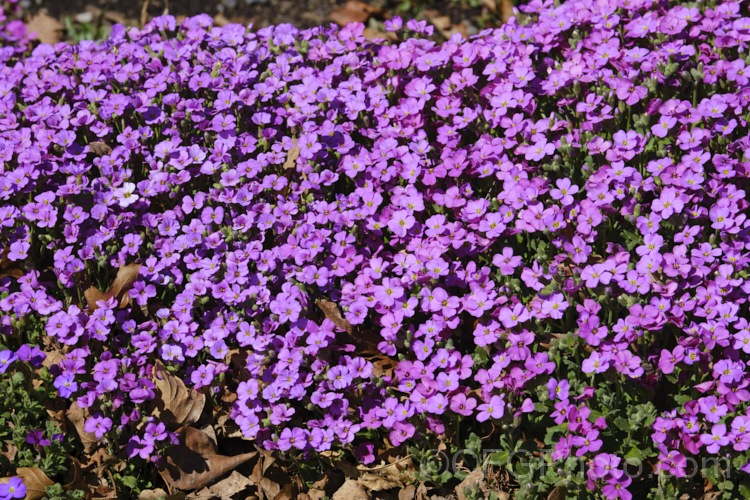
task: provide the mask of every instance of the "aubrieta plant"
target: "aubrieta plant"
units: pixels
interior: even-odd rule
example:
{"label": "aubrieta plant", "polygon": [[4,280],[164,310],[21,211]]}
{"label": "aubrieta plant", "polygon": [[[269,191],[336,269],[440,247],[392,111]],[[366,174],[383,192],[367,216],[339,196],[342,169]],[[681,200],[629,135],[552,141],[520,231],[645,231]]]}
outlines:
{"label": "aubrieta plant", "polygon": [[[143,30],[115,25],[107,40],[22,49],[10,39],[0,54],[0,239],[4,248],[3,269],[21,271],[3,278],[1,367],[30,366],[29,325],[44,323],[37,345],[63,354],[48,369],[58,397],[87,411],[86,432],[95,434],[99,446],[161,465],[174,431],[147,412],[155,394],[152,376],[157,362],[205,395],[216,412],[224,405],[244,437],[267,449],[309,460],[326,451],[342,452],[347,460],[373,464],[384,443],[415,455],[443,446],[502,449],[491,460],[524,476],[515,498],[537,498],[560,485],[574,498],[673,498],[704,490],[704,475],[725,498],[748,495],[750,463],[750,325],[747,319],[749,236],[745,192],[750,174],[748,128],[750,96],[750,3],[730,1],[575,0],[560,4],[535,0],[501,28],[436,44],[425,22],[391,20],[385,24],[401,41],[366,40],[361,24],[300,31],[288,24],[254,30],[237,24],[215,27],[207,14],[176,22],[172,16],[155,17]],[[90,290],[108,291],[119,271],[139,270],[125,291],[92,302]],[[519,449],[549,466],[519,465]]]}

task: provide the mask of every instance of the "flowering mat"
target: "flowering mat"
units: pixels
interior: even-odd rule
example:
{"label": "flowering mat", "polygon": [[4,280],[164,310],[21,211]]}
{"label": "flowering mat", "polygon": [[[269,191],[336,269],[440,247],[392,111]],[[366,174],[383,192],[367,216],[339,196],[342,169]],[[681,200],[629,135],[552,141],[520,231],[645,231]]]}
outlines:
{"label": "flowering mat", "polygon": [[436,44],[426,23],[393,18],[386,26],[399,40],[367,42],[360,24],[300,31],[288,24],[252,31],[238,24],[214,27],[209,16],[155,18],[142,30],[115,25],[109,39],[72,46],[37,44],[18,21],[3,22],[0,52],[0,310],[0,383],[1,500],[10,498],[387,499],[712,499],[750,497],[748,266],[748,137],[750,2],[572,1],[556,6],[534,0],[501,28]]}

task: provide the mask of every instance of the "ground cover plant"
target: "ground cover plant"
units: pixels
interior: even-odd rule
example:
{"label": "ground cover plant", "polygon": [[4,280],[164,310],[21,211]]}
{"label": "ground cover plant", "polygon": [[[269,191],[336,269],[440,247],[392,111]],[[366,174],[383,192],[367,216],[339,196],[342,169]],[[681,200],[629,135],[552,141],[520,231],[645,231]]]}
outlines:
{"label": "ground cover plant", "polygon": [[231,494],[269,498],[330,496],[333,474],[365,496],[414,484],[403,497],[427,498],[427,488],[452,488],[460,498],[539,498],[729,498],[750,496],[750,458],[748,280],[748,127],[750,14],[746,2],[581,1],[558,4],[531,2],[502,28],[436,45],[425,22],[390,20],[387,25],[399,40],[368,42],[358,24],[299,30],[287,24],[254,31],[242,25],[213,26],[209,16],[155,18],[143,30],[115,26],[106,41],[36,45],[20,22],[3,23],[0,53],[0,272],[3,473],[0,498],[148,498],[157,489],[206,492],[220,480],[244,485]]}

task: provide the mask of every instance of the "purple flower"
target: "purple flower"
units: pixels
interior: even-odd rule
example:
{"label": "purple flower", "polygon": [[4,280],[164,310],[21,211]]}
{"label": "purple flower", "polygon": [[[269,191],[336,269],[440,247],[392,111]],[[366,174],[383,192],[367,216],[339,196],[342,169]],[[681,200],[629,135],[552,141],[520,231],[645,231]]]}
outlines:
{"label": "purple flower", "polygon": [[25,498],[27,490],[27,488],[22,479],[18,477],[11,477],[7,483],[0,484],[0,498],[4,499],[21,498]]}
{"label": "purple flower", "polygon": [[43,432],[40,429],[30,430],[25,439],[27,443],[34,445],[45,446],[49,446],[51,443],[49,439],[44,438]]}
{"label": "purple flower", "polygon": [[101,439],[112,427],[112,420],[107,417],[103,417],[100,412],[86,420],[84,427],[85,432],[96,434],[95,435],[97,439]]}
{"label": "purple flower", "polygon": [[554,378],[550,378],[546,385],[546,386],[549,391],[549,397],[553,400],[557,399],[562,400],[566,400],[568,399],[570,383],[566,380],[563,380],[559,382]]}
{"label": "purple flower", "polygon": [[713,454],[718,452],[720,448],[729,444],[730,438],[726,432],[726,426],[723,424],[716,424],[712,426],[710,433],[705,433],[700,435],[700,441],[705,445],[708,452]]}
{"label": "purple flower", "polygon": [[74,393],[78,390],[78,384],[75,380],[74,375],[61,375],[55,378],[53,385],[58,391],[59,395],[64,398],[68,398]]}
{"label": "purple flower", "polygon": [[17,355],[12,351],[8,350],[0,351],[0,373],[5,373],[8,368],[18,359]]}
{"label": "purple flower", "polygon": [[500,396],[491,396],[489,403],[485,403],[478,406],[477,409],[478,413],[476,417],[477,421],[483,422],[491,418],[496,419],[502,418],[504,414],[505,402]]}

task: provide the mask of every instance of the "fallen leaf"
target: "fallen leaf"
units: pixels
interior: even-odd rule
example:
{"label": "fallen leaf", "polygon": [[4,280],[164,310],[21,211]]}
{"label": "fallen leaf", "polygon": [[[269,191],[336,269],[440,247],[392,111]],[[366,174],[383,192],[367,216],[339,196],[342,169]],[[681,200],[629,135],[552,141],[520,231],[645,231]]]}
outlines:
{"label": "fallen leaf", "polygon": [[416,487],[414,484],[410,484],[403,489],[399,491],[398,496],[398,500],[413,500],[416,494]]}
{"label": "fallen leaf", "polygon": [[138,278],[140,268],[142,264],[132,263],[119,268],[115,279],[107,294],[106,292],[107,298],[111,297],[115,297],[120,305],[120,307],[123,307],[123,300],[127,293]]}
{"label": "fallen leaf", "polygon": [[186,499],[189,500],[210,497],[228,498],[241,491],[243,491],[251,485],[251,480],[234,470],[231,475],[225,479],[213,485],[187,495]]}
{"label": "fallen leaf", "polygon": [[363,34],[364,37],[371,41],[378,39],[384,39],[394,41],[398,40],[398,35],[393,32],[384,32],[379,30],[373,29],[368,27],[364,29]]}
{"label": "fallen leaf", "polygon": [[90,152],[91,152],[100,157],[110,154],[112,152],[112,148],[104,142],[99,141],[95,141],[88,144]]}
{"label": "fallen leaf", "polygon": [[449,39],[454,33],[461,33],[465,39],[468,35],[466,24],[461,23],[452,26],[451,20],[449,16],[442,15],[442,13],[432,10],[434,11],[426,11],[427,20],[432,24],[442,37]]}
{"label": "fallen leaf", "polygon": [[298,496],[299,488],[296,483],[288,483],[282,487],[282,489],[276,495],[273,500],[295,500]]}
{"label": "fallen leaf", "polygon": [[361,474],[357,481],[360,484],[372,492],[377,492],[384,491],[403,486],[403,482],[398,478],[387,475],[382,475],[366,472]]}
{"label": "fallen leaf", "polygon": [[357,0],[348,0],[342,9],[335,10],[330,14],[329,18],[338,24],[342,27],[349,23],[365,23],[372,14],[381,13],[380,9]]}
{"label": "fallen leaf", "polygon": [[71,467],[64,483],[63,488],[65,491],[86,490],[88,489],[85,481],[84,476],[80,462],[74,457],[68,455],[68,457],[71,461]]}
{"label": "fallen leaf", "polygon": [[79,462],[83,470],[85,471],[104,472],[100,467],[105,466],[107,467],[121,460],[117,457],[109,454],[106,448],[99,448],[92,454],[84,454],[80,457]]}
{"label": "fallen leaf", "polygon": [[311,485],[308,495],[310,496],[311,500],[319,500],[324,497],[329,497],[342,486],[346,479],[345,475],[342,472],[335,469],[329,469],[324,472],[323,477]]}
{"label": "fallen leaf", "polygon": [[333,495],[332,500],[370,500],[370,496],[363,486],[356,481],[348,478],[344,483]]}
{"label": "fallen leaf", "polygon": [[335,467],[339,468],[347,477],[359,480],[364,485],[373,491],[381,491],[377,488],[389,489],[395,487],[399,487],[412,482],[415,480],[416,468],[410,455],[392,463],[377,467],[369,468],[363,465],[355,466],[341,460],[341,453],[330,451],[321,453],[321,457]]}
{"label": "fallen leaf", "polygon": [[557,486],[551,491],[547,497],[547,500],[565,500],[568,492],[567,488],[564,486]]}
{"label": "fallen leaf", "polygon": [[106,301],[113,297],[116,299],[120,308],[132,303],[132,299],[127,292],[131,289],[138,277],[141,264],[136,263],[132,263],[119,268],[115,279],[107,292],[103,293],[95,287],[89,283],[84,292],[84,296],[88,306],[88,312],[91,313],[98,309],[97,301]]}
{"label": "fallen leaf", "polygon": [[6,277],[10,277],[16,279],[21,278],[24,274],[24,270],[19,267],[19,263],[12,261],[8,258],[9,250],[10,246],[6,246],[2,253],[2,257],[0,260],[0,278]]}
{"label": "fallen leaf", "polygon": [[11,440],[3,440],[4,446],[4,451],[0,452],[0,456],[1,455],[8,459],[8,461],[12,463],[17,453],[18,449]]}
{"label": "fallen leaf", "polygon": [[296,167],[296,161],[300,155],[301,150],[297,144],[297,140],[293,139],[294,146],[287,152],[287,156],[283,166],[284,169],[292,169]]}
{"label": "fallen leaf", "polygon": [[107,300],[107,296],[92,285],[89,285],[84,292],[84,297],[86,300],[88,306],[88,310],[91,314],[100,307],[97,302],[101,301],[106,302]]}
{"label": "fallen leaf", "polygon": [[267,499],[274,499],[281,491],[281,484],[286,484],[291,482],[291,478],[285,473],[277,463],[272,451],[266,450],[259,450],[260,456],[254,467],[250,480],[258,487],[258,493],[262,493]]}
{"label": "fallen leaf", "polygon": [[193,389],[188,390],[182,380],[168,372],[161,361],[157,360],[153,370],[151,378],[159,392],[159,396],[151,401],[151,413],[171,427],[176,427],[182,425],[189,425],[198,421],[205,405],[206,397],[204,393]]}
{"label": "fallen leaf", "polygon": [[36,32],[38,40],[42,43],[55,44],[61,41],[64,27],[59,21],[42,12],[35,15],[27,24],[27,28],[30,33]]}
{"label": "fallen leaf", "polygon": [[373,375],[376,377],[381,378],[385,376],[391,376],[394,370],[397,366],[397,361],[393,359],[383,356],[376,356],[367,359],[373,363]]}
{"label": "fallen leaf", "polygon": [[163,479],[173,488],[184,490],[197,490],[214,483],[220,477],[244,463],[258,456],[258,452],[251,452],[235,456],[224,456],[218,454],[214,445],[205,433],[195,428],[183,426],[177,432],[181,444],[167,448],[165,455],[166,463],[159,472]]}
{"label": "fallen leaf", "polygon": [[460,484],[455,487],[456,495],[457,493],[458,500],[468,500],[470,497],[466,494],[470,491],[482,490],[486,489],[486,484],[484,480],[485,477],[483,469],[479,468],[470,473]]}
{"label": "fallen leaf", "polygon": [[41,365],[49,369],[54,365],[58,365],[65,358],[65,354],[62,349],[56,347],[51,351],[45,351],[46,356]]}
{"label": "fallen leaf", "polygon": [[343,317],[338,307],[335,303],[324,299],[319,299],[316,303],[322,311],[327,319],[331,320],[335,325],[344,330],[351,336],[354,330],[354,329],[350,322]]}
{"label": "fallen leaf", "polygon": [[449,29],[451,26],[451,21],[449,16],[440,15],[433,17],[427,17],[430,22],[437,30],[442,31]]}
{"label": "fallen leaf", "polygon": [[138,500],[155,500],[159,499],[170,500],[183,500],[186,498],[186,494],[183,492],[177,492],[173,495],[169,495],[166,491],[160,488],[150,490],[142,490],[138,497]]}
{"label": "fallen leaf", "polygon": [[482,5],[487,8],[487,9],[493,13],[496,13],[497,9],[497,5],[496,0],[482,0]]}
{"label": "fallen leaf", "polygon": [[81,443],[84,447],[85,453],[90,453],[98,447],[98,441],[94,433],[86,432],[84,428],[86,417],[84,409],[80,408],[77,402],[73,402],[71,406],[66,413],[67,418],[75,428]]}
{"label": "fallen leaf", "polygon": [[507,23],[509,19],[515,15],[513,8],[513,3],[509,0],[501,0],[500,5],[500,15],[502,23]]}
{"label": "fallen leaf", "polygon": [[231,21],[225,17],[222,13],[218,13],[213,19],[214,23],[214,25],[221,28],[221,27],[226,26],[226,25],[231,23]]}

